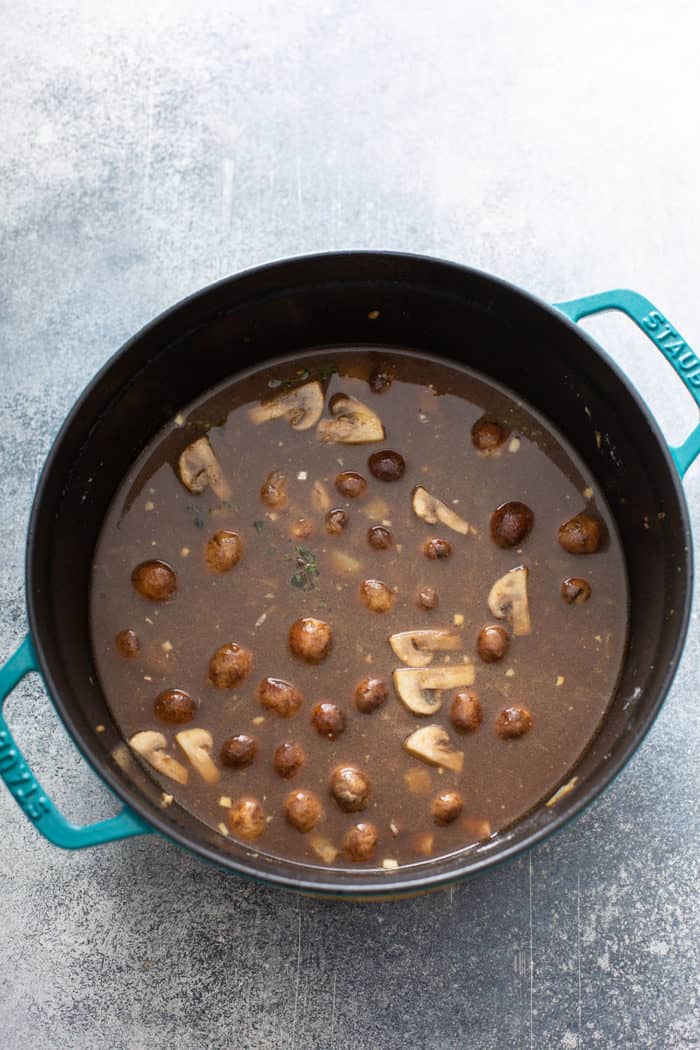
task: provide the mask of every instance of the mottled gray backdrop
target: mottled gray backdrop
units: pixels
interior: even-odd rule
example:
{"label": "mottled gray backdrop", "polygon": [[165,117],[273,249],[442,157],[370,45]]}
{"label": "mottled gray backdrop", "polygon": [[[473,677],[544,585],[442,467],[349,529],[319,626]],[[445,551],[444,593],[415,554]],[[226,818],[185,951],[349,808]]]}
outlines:
{"label": "mottled gray backdrop", "polygon": [[[473,263],[556,300],[620,285],[635,287],[656,301],[692,343],[700,344],[700,206],[697,38],[694,3],[544,0],[337,2],[130,0],[4,0],[0,5],[0,655],[10,654],[26,630],[22,580],[25,531],[36,476],[63,416],[91,374],[149,318],[188,292],[244,266],[308,250],[357,247],[409,249]],[[0,1046],[14,1050],[151,1050],[295,1048],[302,1050],[673,1048],[700,1046],[698,999],[698,736],[700,636],[696,613],[685,655],[666,707],[636,760],[585,818],[527,856],[452,891],[405,903],[363,906],[313,902],[244,884],[148,837],[70,856],[44,843],[0,788]],[[50,791],[71,817],[86,822],[113,813],[115,805],[75,755],[37,682],[29,682],[9,701],[10,721]],[[696,418],[692,404],[654,349],[621,317],[590,326],[646,394],[671,439],[683,436]],[[700,473],[694,468],[686,484],[699,536]]]}

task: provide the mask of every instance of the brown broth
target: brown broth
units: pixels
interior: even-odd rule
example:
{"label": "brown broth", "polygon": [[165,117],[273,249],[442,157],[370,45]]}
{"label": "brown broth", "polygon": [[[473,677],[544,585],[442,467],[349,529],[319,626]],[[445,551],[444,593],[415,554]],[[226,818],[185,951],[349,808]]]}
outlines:
{"label": "brown broth", "polygon": [[[462,368],[399,351],[335,348],[276,363],[225,384],[183,411],[141,454],[117,493],[104,524],[95,557],[90,598],[94,651],[102,687],[124,737],[149,728],[164,733],[173,755],[188,766],[173,737],[184,727],[160,723],[152,711],[155,698],[165,688],[185,689],[199,704],[193,723],[213,733],[215,762],[225,738],[245,731],[258,740],[257,758],[246,770],[221,769],[220,782],[209,787],[191,767],[186,787],[152,773],[181,806],[215,829],[227,818],[219,799],[252,795],[261,801],[269,823],[254,849],[299,862],[322,864],[308,837],[288,825],[282,803],[292,788],[311,788],[323,799],[324,817],[315,832],[340,849],[346,830],[359,820],[372,821],[380,835],[373,859],[358,865],[340,851],[334,866],[377,867],[388,857],[401,865],[424,860],[418,836],[433,834],[432,857],[450,853],[511,825],[563,783],[592,738],[614,691],[626,641],[627,593],[623,553],[611,515],[582,461],[538,414],[509,392]],[[475,733],[455,733],[448,716],[452,691],[437,714],[423,719],[406,710],[391,685],[392,670],[401,664],[386,641],[395,631],[450,626],[464,639],[460,651],[435,655],[432,666],[473,659],[483,719]],[[275,382],[322,371],[327,398],[340,390],[366,403],[382,418],[386,440],[371,445],[323,444],[312,430],[296,431],[283,418],[256,426],[248,419],[248,406],[276,393]],[[484,623],[495,622],[486,605],[490,587],[507,569],[527,565],[532,634],[514,639],[504,660],[486,665],[476,656],[476,636]],[[233,491],[230,501],[219,503],[209,488],[198,497],[184,489],[174,470],[181,449],[206,431]],[[461,774],[430,766],[405,753],[403,740],[425,723],[443,725],[465,760]],[[333,651],[316,667],[296,659],[288,648],[289,625],[304,615],[326,620],[333,629]],[[608,533],[602,550],[591,556],[570,556],[557,544],[558,525],[583,509],[600,516]],[[534,511],[535,525],[521,548],[501,550],[490,538],[489,519],[495,507],[519,499]],[[369,775],[373,791],[363,813],[343,813],[328,793],[329,775],[342,762],[359,766]],[[229,641],[252,651],[253,671],[237,689],[220,690],[206,681],[211,653]],[[151,558],[162,558],[177,571],[178,591],[165,603],[140,597],[129,580],[134,565]],[[443,525],[427,526],[410,508],[414,485],[423,484],[470,522],[475,531],[464,537]],[[298,715],[287,720],[263,709],[256,696],[257,684],[266,676],[288,679],[305,697]],[[203,559],[207,539],[218,529],[234,529],[244,542],[241,562],[228,573],[214,574]],[[472,445],[470,428],[484,413],[506,425],[510,434],[499,456],[481,456]],[[334,742],[320,736],[310,725],[311,707],[323,698],[339,704],[347,716],[347,728]],[[341,535],[329,535],[310,498],[315,480],[323,480],[334,506],[348,511],[350,523]],[[499,711],[511,704],[524,704],[533,715],[533,729],[520,739],[502,740],[493,728]],[[375,481],[367,467],[368,456],[378,448],[393,448],[406,459],[406,472],[399,482]],[[389,700],[372,714],[361,714],[353,703],[354,686],[368,674],[389,682]],[[308,760],[294,780],[283,780],[272,767],[273,751],[284,739],[301,741]],[[289,476],[289,509],[275,514],[260,501],[260,485],[273,468]],[[379,578],[395,590],[394,607],[384,615],[369,611],[359,599],[359,585],[366,578]],[[462,794],[465,808],[455,823],[437,827],[430,814],[434,795],[453,787]],[[309,592],[291,585],[297,543],[314,552],[319,572]],[[567,606],[559,588],[566,576],[584,576],[593,588],[589,602]],[[346,500],[333,487],[337,472],[359,471],[368,481],[366,494]],[[395,542],[389,550],[372,550],[366,537],[369,525],[388,521]],[[379,362],[394,371],[393,385],[383,394],[372,393],[366,379]],[[142,651],[128,660],[117,651],[115,635],[128,627],[138,634]],[[421,544],[433,535],[451,542],[451,558],[427,560]],[[417,591],[427,584],[438,589],[439,606],[429,611],[417,605]],[[313,521],[314,535],[294,540],[288,528],[300,515]],[[362,567],[339,574],[335,560],[339,551],[354,557]],[[424,792],[410,792],[404,774],[418,768]]]}

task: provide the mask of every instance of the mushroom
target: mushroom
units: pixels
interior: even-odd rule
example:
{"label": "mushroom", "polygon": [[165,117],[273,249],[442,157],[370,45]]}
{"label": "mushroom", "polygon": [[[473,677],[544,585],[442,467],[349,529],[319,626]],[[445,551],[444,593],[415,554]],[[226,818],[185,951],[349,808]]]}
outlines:
{"label": "mushroom", "polygon": [[392,678],[395,689],[405,706],[416,715],[432,715],[438,711],[443,699],[439,696],[427,697],[425,691],[459,688],[472,685],[474,681],[474,666],[470,663],[432,668],[398,668],[394,670]]}
{"label": "mushroom", "polygon": [[439,522],[463,535],[467,535],[470,528],[469,524],[447,505],[429,492],[424,486],[419,485],[414,488],[412,496],[412,507],[416,515],[427,523],[433,525]]}
{"label": "mushroom", "polygon": [[231,490],[224,476],[218,459],[213,450],[208,438],[204,436],[187,446],[181,454],[178,461],[178,471],[181,482],[189,491],[195,494],[200,494],[210,485],[219,501],[229,500],[232,494]]}
{"label": "mushroom", "polygon": [[323,411],[324,397],[321,385],[318,381],[313,381],[280,394],[249,409],[249,418],[256,425],[285,416],[293,429],[303,431],[312,428],[319,420]]}
{"label": "mushroom", "polygon": [[313,484],[310,499],[312,508],[319,513],[327,513],[331,508],[331,498],[325,485],[322,480],[316,480]]}
{"label": "mushroom", "polygon": [[456,772],[461,772],[463,768],[464,753],[460,751],[453,751],[450,747],[450,739],[446,730],[438,725],[430,725],[421,728],[412,733],[404,742],[404,747],[407,752],[417,758],[431,765],[445,767]]}
{"label": "mushroom", "polygon": [[419,630],[399,632],[389,637],[389,643],[394,653],[402,662],[410,667],[424,667],[431,663],[435,651],[452,651],[461,647],[461,639],[459,635],[446,629],[419,629]]}
{"label": "mushroom", "polygon": [[317,435],[323,442],[335,442],[351,444],[358,444],[385,440],[385,430],[378,416],[362,402],[350,396],[340,393],[330,399],[329,410],[334,419],[320,421],[317,428]]}
{"label": "mushroom", "polygon": [[531,626],[527,589],[528,569],[523,565],[510,570],[493,585],[488,597],[488,605],[491,612],[497,618],[508,618],[512,622],[514,635],[519,636],[531,634]]}
{"label": "mushroom", "polygon": [[175,739],[193,766],[207,784],[216,784],[220,778],[220,772],[211,757],[211,751],[213,747],[213,741],[211,733],[207,730],[202,728],[193,728],[177,733]]}
{"label": "mushroom", "polygon": [[171,779],[183,785],[188,782],[188,770],[179,762],[167,753],[167,740],[163,734],[156,731],[149,730],[136,733],[129,741],[130,748],[156,770]]}

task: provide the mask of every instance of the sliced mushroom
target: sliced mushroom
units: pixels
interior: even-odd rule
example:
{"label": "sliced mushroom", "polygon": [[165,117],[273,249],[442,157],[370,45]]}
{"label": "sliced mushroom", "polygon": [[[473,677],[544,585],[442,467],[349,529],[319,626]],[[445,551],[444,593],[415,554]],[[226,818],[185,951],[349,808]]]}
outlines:
{"label": "sliced mushroom", "polygon": [[446,504],[433,495],[423,485],[419,485],[414,488],[412,496],[412,507],[417,516],[427,523],[432,525],[440,523],[463,535],[467,535],[470,530],[470,525]]}
{"label": "sliced mushroom", "polygon": [[489,609],[494,616],[501,619],[508,618],[512,624],[514,635],[519,636],[531,634],[531,625],[527,589],[528,569],[523,565],[510,570],[493,585],[488,597]]}
{"label": "sliced mushroom", "polygon": [[418,729],[405,740],[404,747],[407,752],[417,758],[431,765],[445,767],[456,772],[461,772],[463,768],[464,753],[460,751],[452,751],[450,744],[450,739],[446,730],[438,725],[430,725]]}
{"label": "sliced mushroom", "polygon": [[331,508],[331,498],[325,485],[322,480],[317,480],[313,483],[310,500],[312,508],[319,513],[327,513]]}
{"label": "sliced mushroom", "polygon": [[231,496],[231,490],[224,476],[218,459],[212,448],[209,439],[205,436],[188,445],[181,454],[178,461],[178,471],[181,482],[191,493],[200,494],[210,485],[219,500],[228,500]]}
{"label": "sliced mushroom", "polygon": [[315,832],[307,836],[307,841],[316,854],[326,863],[330,864],[334,863],[338,855],[339,851],[329,839]]}
{"label": "sliced mushroom", "polygon": [[188,770],[177,760],[167,753],[167,739],[162,733],[155,731],[141,731],[130,738],[129,744],[132,749],[158,772],[183,785],[188,782]]}
{"label": "sliced mushroom", "polygon": [[176,734],[176,740],[192,765],[207,784],[216,784],[220,778],[220,772],[210,756],[213,746],[213,740],[210,732],[202,728],[192,728]]}
{"label": "sliced mushroom", "polygon": [[278,418],[286,417],[292,428],[301,431],[307,430],[314,426],[320,418],[323,410],[324,398],[322,387],[318,381],[313,381],[280,394],[249,409],[249,418],[256,425]]}
{"label": "sliced mushroom", "polygon": [[362,570],[363,566],[362,562],[351,554],[342,550],[334,550],[330,556],[330,560],[336,572],[340,574],[356,573]]}
{"label": "sliced mushroom", "polygon": [[334,418],[330,420],[322,420],[317,426],[317,434],[321,441],[354,444],[381,441],[385,438],[385,431],[380,419],[368,406],[353,397],[343,394],[336,394],[329,403],[329,411]]}
{"label": "sliced mushroom", "polygon": [[400,632],[389,637],[389,643],[396,656],[405,664],[412,668],[424,667],[431,663],[435,651],[452,651],[460,648],[462,643],[459,635],[447,629],[420,629],[418,630]]}
{"label": "sliced mushroom", "polygon": [[392,678],[395,689],[405,706],[416,715],[432,715],[438,711],[442,703],[442,698],[439,694],[431,696],[425,695],[429,691],[438,691],[472,685],[474,681],[474,665],[469,663],[432,668],[398,668],[394,670]]}

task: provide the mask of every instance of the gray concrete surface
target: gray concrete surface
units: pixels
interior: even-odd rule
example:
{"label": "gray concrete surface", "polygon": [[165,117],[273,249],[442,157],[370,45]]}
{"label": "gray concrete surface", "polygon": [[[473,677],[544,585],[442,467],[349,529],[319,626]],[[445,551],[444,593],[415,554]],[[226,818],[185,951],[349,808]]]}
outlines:
{"label": "gray concrete surface", "polygon": [[[22,575],[25,529],[37,474],[61,419],[88,378],[131,333],[177,298],[226,273],[277,256],[333,247],[387,247],[432,253],[481,266],[555,300],[623,284],[654,298],[690,341],[700,345],[700,149],[697,132],[698,72],[694,5],[613,2],[357,3],[256,0],[134,3],[7,0],[0,4],[0,251],[2,258],[0,333],[0,654],[9,654],[25,633]],[[203,866],[163,841],[143,839],[68,856],[40,840],[3,788],[0,792],[0,1046],[20,1050],[296,1048],[300,1050],[679,1048],[700,1046],[698,999],[698,677],[700,634],[696,613],[683,660],[665,710],[635,761],[586,817],[529,855],[447,893],[403,903],[355,907],[304,900],[248,885]],[[10,721],[48,788],[71,817],[86,822],[113,813],[115,805],[75,755],[37,682],[29,682],[9,701]],[[661,356],[620,318],[606,318],[594,330],[642,388],[672,440],[686,433],[696,415]],[[694,468],[686,481],[696,529],[700,536],[700,473]]]}

